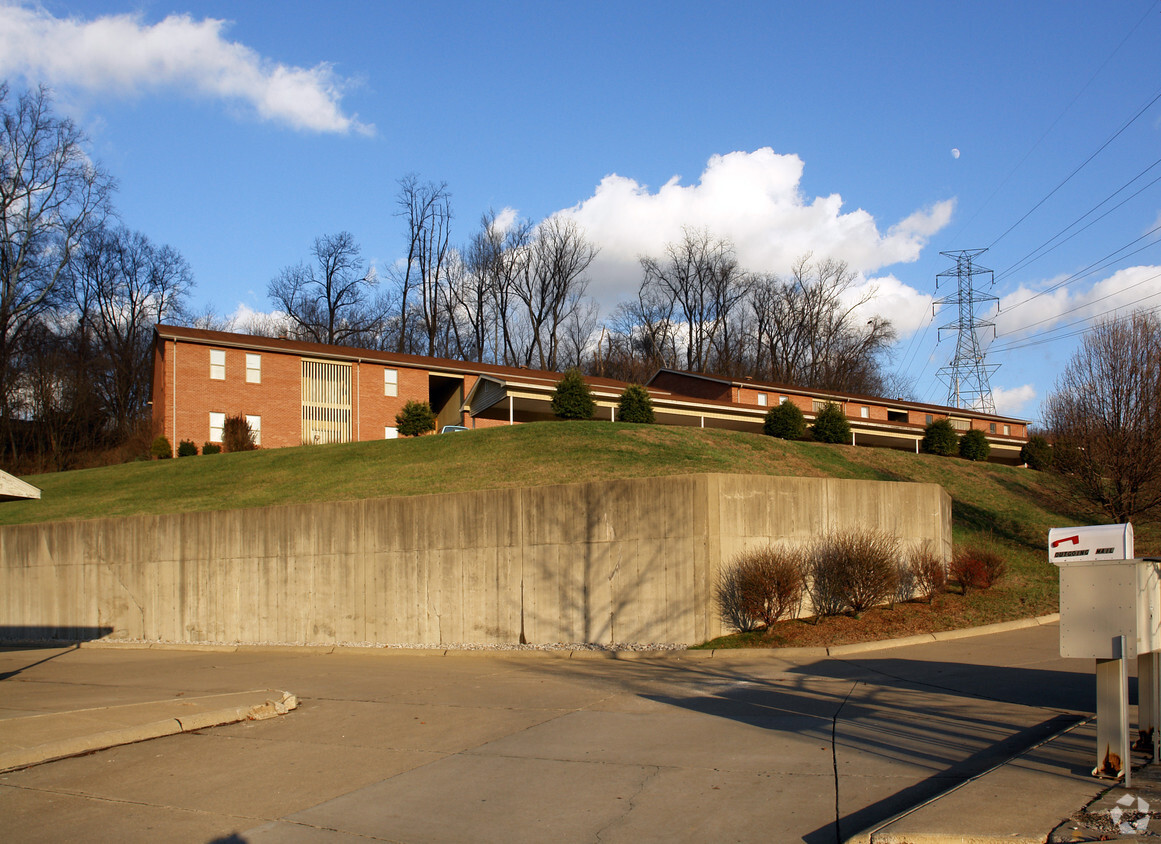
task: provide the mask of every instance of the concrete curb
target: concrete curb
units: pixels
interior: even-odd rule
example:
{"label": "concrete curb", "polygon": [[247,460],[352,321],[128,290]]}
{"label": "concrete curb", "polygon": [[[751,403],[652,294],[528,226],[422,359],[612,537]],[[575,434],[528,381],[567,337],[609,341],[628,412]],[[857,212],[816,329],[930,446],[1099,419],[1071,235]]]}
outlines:
{"label": "concrete curb", "polygon": [[397,648],[378,645],[302,645],[208,644],[148,642],[124,642],[97,640],[78,643],[52,643],[61,647],[73,645],[83,648],[110,649],[148,649],[219,653],[282,653],[290,655],[383,655],[441,657],[501,656],[509,658],[638,660],[643,659],[712,659],[754,657],[809,659],[846,656],[872,651],[1014,631],[1059,622],[1059,612],[1048,615],[961,629],[920,634],[900,638],[822,647],[696,649],[621,651],[574,649],[546,650],[512,650],[437,648]]}
{"label": "concrete curb", "polygon": [[[121,745],[248,720],[263,720],[285,714],[298,706],[296,695],[280,690],[270,690],[258,693],[251,692],[238,694],[260,694],[266,697],[265,702],[185,713],[129,726],[123,726],[46,742],[33,746],[0,752],[0,774],[68,757],[80,755]],[[113,716],[130,708],[150,706],[163,709],[197,703],[200,698],[179,698],[170,700],[101,708],[83,711],[92,719],[99,720],[102,715]],[[35,718],[43,725],[47,719],[63,719],[76,713],[66,711],[17,718],[0,721],[0,726],[18,729]],[[234,695],[213,695],[208,697],[238,696]]]}

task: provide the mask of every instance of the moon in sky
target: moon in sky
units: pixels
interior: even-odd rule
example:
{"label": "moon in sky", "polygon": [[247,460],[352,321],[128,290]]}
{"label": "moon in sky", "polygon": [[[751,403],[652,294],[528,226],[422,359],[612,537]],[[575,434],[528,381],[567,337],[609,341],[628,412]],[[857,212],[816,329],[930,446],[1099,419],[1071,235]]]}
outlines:
{"label": "moon in sky", "polygon": [[960,156],[960,151],[958,148],[954,148],[951,150],[951,154],[954,159],[958,159]]}

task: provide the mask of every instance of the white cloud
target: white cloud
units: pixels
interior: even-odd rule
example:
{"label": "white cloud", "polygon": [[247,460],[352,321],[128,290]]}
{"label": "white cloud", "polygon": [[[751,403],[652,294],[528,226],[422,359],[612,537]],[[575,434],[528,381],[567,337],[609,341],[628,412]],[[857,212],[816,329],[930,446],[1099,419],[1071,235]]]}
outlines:
{"label": "white cloud", "polygon": [[1026,418],[1033,402],[1035,402],[1038,396],[1036,389],[1030,383],[1021,386],[1012,388],[993,387],[992,392],[997,414],[1022,418]]}
{"label": "white cloud", "polygon": [[248,104],[261,118],[306,131],[371,134],[375,129],[342,112],[340,101],[347,84],[326,62],[307,68],[290,66],[267,59],[242,43],[225,40],[226,21],[207,18],[198,22],[187,14],[174,14],[153,25],[144,24],[140,14],[110,15],[87,21],[76,18],[58,18],[41,8],[0,2],[0,77],[21,75],[32,83],[131,94],[168,85],[207,97]]}
{"label": "white cloud", "polygon": [[900,338],[905,338],[926,325],[931,317],[934,296],[917,290],[902,282],[893,275],[867,279],[847,292],[847,300],[857,300],[869,287],[875,291],[874,297],[857,312],[860,318],[878,315],[890,320]]}
{"label": "white cloud", "polygon": [[697,184],[683,185],[676,175],[654,192],[630,178],[612,174],[603,178],[592,196],[564,212],[575,218],[589,238],[601,246],[601,253],[590,274],[594,281],[591,291],[602,303],[616,301],[640,284],[639,256],[660,254],[665,244],[679,238],[683,227],[703,228],[734,243],[740,263],[749,270],[785,273],[796,258],[810,251],[817,257],[846,260],[853,270],[867,274],[887,265],[915,261],[931,236],[949,223],[955,200],[945,200],[910,215],[882,233],[871,214],[861,209],[844,212],[840,194],[808,200],[799,192],[804,163],[797,155],[782,155],[764,147],[753,152],[735,152],[711,157]]}
{"label": "white cloud", "polygon": [[1001,298],[1000,311],[995,320],[1000,343],[1041,333],[1054,327],[1091,319],[1116,311],[1124,312],[1139,308],[1151,308],[1161,305],[1161,266],[1147,265],[1123,269],[1083,290],[1073,290],[1069,284],[1037,297],[1038,290],[1044,290],[1064,279],[1052,279],[1037,287],[1022,286],[1015,291]]}

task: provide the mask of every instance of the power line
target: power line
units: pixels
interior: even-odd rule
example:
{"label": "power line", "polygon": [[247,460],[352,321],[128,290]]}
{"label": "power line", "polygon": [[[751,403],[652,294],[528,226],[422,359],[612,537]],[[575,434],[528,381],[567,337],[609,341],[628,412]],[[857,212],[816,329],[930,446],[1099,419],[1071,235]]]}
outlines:
{"label": "power line", "polygon": [[1161,0],[1156,0],[1146,11],[1091,76],[1040,137],[1010,171],[969,219],[958,228],[956,237],[971,224],[1027,161],[1044,140],[1075,104],[1146,19],[1157,5],[1161,4]]}
{"label": "power line", "polygon": [[1159,176],[1130,195],[1084,226],[1053,245],[1048,246],[1132,184],[1161,163],[1161,157],[1115,191],[1052,237],[1007,268],[999,272],[996,277],[997,282],[1038,260],[1092,226],[1149,188],[1161,181],[1161,176]]}
{"label": "power line", "polygon": [[[1129,286],[1105,295],[1029,325],[1035,325],[1050,321],[1086,308],[1161,277],[1161,273],[1157,273]],[[1031,336],[1051,334],[1079,324],[1087,323],[1106,315],[1140,303],[1160,295],[1161,291],[1156,291],[1138,299],[1117,306],[1107,311],[1077,320],[1057,327],[1035,333]],[[1057,337],[1045,337],[1035,341],[1029,340],[1015,341],[989,349],[989,351],[1000,353],[1031,345],[1058,340],[1074,334],[1068,334]]]}
{"label": "power line", "polygon": [[1041,199],[1037,203],[991,243],[987,248],[992,248],[1025,220],[1074,177],[1138,119],[1154,104],[1161,99],[1161,90],[1160,89],[1148,102],[1138,110],[1136,114],[1126,122],[1067,176]]}
{"label": "power line", "polygon": [[1056,290],[1065,285],[1084,278],[1109,267],[1116,262],[1132,256],[1156,244],[1157,241],[1147,243],[1124,255],[1117,254],[1124,251],[1161,230],[1161,222],[1144,234],[1051,286],[1007,308],[1008,313],[1040,297]]}

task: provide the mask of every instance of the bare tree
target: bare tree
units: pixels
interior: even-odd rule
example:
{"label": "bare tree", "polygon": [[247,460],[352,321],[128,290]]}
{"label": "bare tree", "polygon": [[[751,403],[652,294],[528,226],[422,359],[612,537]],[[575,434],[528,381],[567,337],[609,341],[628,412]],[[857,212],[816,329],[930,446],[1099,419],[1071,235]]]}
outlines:
{"label": "bare tree", "polygon": [[1089,331],[1044,405],[1044,415],[1054,439],[1054,466],[1070,481],[1079,495],[1104,510],[1115,522],[1123,522],[1161,506],[1161,320],[1150,312],[1136,312],[1128,317],[1102,322]]}
{"label": "bare tree", "polygon": [[807,254],[795,263],[789,279],[767,276],[757,278],[750,301],[754,347],[755,376],[783,383],[868,394],[880,393],[885,384],[877,358],[890,347],[896,335],[889,321],[879,316],[863,319],[859,315],[874,296],[874,289],[869,289],[858,296],[849,295],[858,277],[844,262],[829,259],[816,262]]}
{"label": "bare tree", "polygon": [[706,372],[714,358],[715,345],[720,343],[734,309],[744,299],[748,287],[746,275],[739,266],[729,241],[712,237],[708,231],[686,228],[681,241],[667,244],[664,259],[645,257],[640,260],[644,275],[643,285],[651,290],[646,296],[671,304],[674,320],[680,323],[684,334],[685,368],[690,371]]}
{"label": "bare tree", "polygon": [[41,311],[52,305],[59,280],[79,239],[105,218],[114,182],[84,154],[84,134],[69,120],[53,115],[50,96],[44,87],[22,94],[10,108],[8,85],[0,83],[0,426],[10,435],[15,369],[15,351],[21,335]]}
{"label": "bare tree", "polygon": [[528,259],[514,279],[513,291],[522,304],[528,331],[521,361],[530,366],[536,358],[539,368],[553,370],[558,367],[562,325],[580,305],[588,283],[585,273],[599,250],[589,242],[573,219],[557,215],[544,221],[537,227],[529,250]]}
{"label": "bare tree", "polygon": [[447,183],[421,182],[416,174],[410,174],[399,180],[399,189],[396,200],[397,214],[406,221],[409,254],[396,272],[399,295],[399,313],[397,351],[422,351],[409,347],[410,333],[409,322],[414,318],[421,320],[427,355],[435,354],[437,338],[445,327],[441,319],[447,312],[446,291],[452,211]]}
{"label": "bare tree", "polygon": [[81,336],[90,334],[100,364],[94,375],[110,427],[117,439],[126,437],[147,405],[152,365],[151,350],[152,326],[180,317],[193,283],[191,270],[182,255],[168,245],[154,245],[144,234],[121,228],[89,231],[74,252],[69,275]]}
{"label": "bare tree", "polygon": [[373,271],[366,268],[361,256],[361,251],[350,233],[345,232],[316,238],[312,248],[314,263],[310,265],[303,263],[286,267],[268,285],[268,294],[273,303],[287,315],[297,335],[314,342],[363,346],[370,345],[383,316],[383,309],[374,296],[378,284]]}

